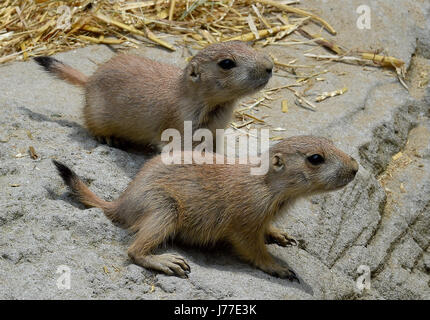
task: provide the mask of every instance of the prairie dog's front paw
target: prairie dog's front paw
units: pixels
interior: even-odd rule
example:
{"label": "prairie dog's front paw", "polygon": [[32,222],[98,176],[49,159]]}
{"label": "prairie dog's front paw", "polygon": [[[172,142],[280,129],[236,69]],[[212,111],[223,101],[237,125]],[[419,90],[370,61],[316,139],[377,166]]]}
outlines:
{"label": "prairie dog's front paw", "polygon": [[298,246],[298,241],[294,238],[290,236],[285,232],[275,229],[271,229],[266,235],[266,243],[271,244],[276,244],[280,246],[286,247],[287,246]]}

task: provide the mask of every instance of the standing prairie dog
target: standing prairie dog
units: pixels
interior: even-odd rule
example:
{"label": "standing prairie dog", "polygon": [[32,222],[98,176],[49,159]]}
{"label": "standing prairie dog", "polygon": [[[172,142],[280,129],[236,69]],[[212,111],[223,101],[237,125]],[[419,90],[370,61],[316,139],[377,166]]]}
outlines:
{"label": "standing prairie dog", "polygon": [[294,272],[276,263],[266,249],[265,242],[285,246],[293,240],[285,233],[273,227],[271,223],[285,207],[291,204],[298,198],[317,193],[339,189],[353,180],[358,170],[358,165],[355,160],[338,149],[328,139],[310,136],[297,136],[284,140],[269,149],[270,168],[266,175],[250,175],[251,165],[227,164],[185,164],[167,165],[162,162],[160,155],[148,161],[120,197],[112,202],[104,201],[91,192],[73,171],[64,165],[54,160],[59,173],[65,182],[82,203],[88,206],[102,208],[108,218],[137,233],[136,238],[128,250],[128,254],[136,264],[172,275],[186,276],[190,269],[183,257],[170,254],[154,255],[152,251],[169,238],[175,238],[185,243],[203,246],[223,241],[231,244],[234,250],[241,258],[269,274],[290,279],[296,279]]}
{"label": "standing prairie dog", "polygon": [[88,78],[80,72],[51,57],[38,57],[34,60],[56,76],[73,84],[84,87],[86,103],[83,110],[85,123],[90,132],[101,141],[105,141],[109,144],[124,140],[139,144],[158,146],[165,144],[161,141],[161,133],[166,129],[174,128],[183,133],[184,121],[193,121],[193,129],[206,128],[212,131],[214,138],[216,129],[223,129],[228,125],[237,99],[262,89],[268,82],[272,74],[273,62],[268,55],[257,51],[244,42],[239,41],[211,44],[194,56],[183,70],[175,66],[153,61],[144,57],[122,54],[116,56],[99,67],[93,75]]}

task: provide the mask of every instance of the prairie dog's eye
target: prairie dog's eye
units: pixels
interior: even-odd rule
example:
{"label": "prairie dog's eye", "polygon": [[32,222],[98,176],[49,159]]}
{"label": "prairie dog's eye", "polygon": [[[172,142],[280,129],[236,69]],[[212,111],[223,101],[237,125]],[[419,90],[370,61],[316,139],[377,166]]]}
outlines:
{"label": "prairie dog's eye", "polygon": [[218,64],[221,68],[226,70],[231,69],[235,67],[236,67],[236,63],[233,60],[229,59],[225,59],[218,62]]}
{"label": "prairie dog's eye", "polygon": [[319,165],[323,163],[324,161],[324,157],[319,154],[314,154],[306,158],[312,165]]}

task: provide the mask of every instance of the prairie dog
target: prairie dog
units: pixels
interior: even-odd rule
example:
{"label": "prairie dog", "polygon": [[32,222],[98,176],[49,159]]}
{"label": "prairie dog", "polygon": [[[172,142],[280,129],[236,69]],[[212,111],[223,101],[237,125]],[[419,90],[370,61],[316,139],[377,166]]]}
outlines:
{"label": "prairie dog", "polygon": [[56,76],[73,84],[84,87],[86,102],[83,111],[85,123],[89,131],[100,141],[104,141],[111,145],[118,141],[128,141],[139,144],[158,146],[163,145],[160,134],[166,129],[173,128],[183,134],[184,121],[193,121],[193,129],[206,128],[211,130],[215,138],[215,129],[224,129],[229,122],[237,99],[257,91],[264,87],[272,75],[273,61],[268,55],[257,51],[244,42],[238,41],[211,44],[194,56],[183,70],[175,66],[161,63],[142,57],[124,54],[117,55],[102,65],[88,78],[80,72],[51,57],[38,57],[34,60]]}
{"label": "prairie dog", "polygon": [[109,219],[136,233],[136,238],[128,250],[128,255],[136,264],[168,274],[185,277],[190,270],[184,258],[170,254],[154,255],[152,251],[169,238],[175,238],[185,243],[202,246],[212,245],[220,241],[231,243],[233,249],[241,258],[269,274],[290,279],[296,279],[294,272],[276,263],[266,249],[265,242],[286,246],[293,240],[287,234],[273,227],[271,223],[278,215],[282,208],[291,204],[295,199],[317,193],[339,189],[353,180],[358,170],[358,162],[338,149],[328,139],[312,136],[297,136],[284,140],[269,149],[270,169],[265,175],[250,175],[250,165],[228,164],[187,164],[165,165],[161,160],[161,155],[157,156],[147,162],[119,198],[111,203],[96,197],[72,170],[57,161],[53,160],[61,177],[82,203],[88,206],[101,208]]}

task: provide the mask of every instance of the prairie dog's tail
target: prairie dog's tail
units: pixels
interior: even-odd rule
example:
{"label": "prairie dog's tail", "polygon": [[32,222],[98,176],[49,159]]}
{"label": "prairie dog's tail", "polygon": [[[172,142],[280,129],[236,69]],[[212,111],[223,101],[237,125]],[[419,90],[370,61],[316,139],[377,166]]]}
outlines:
{"label": "prairie dog's tail", "polygon": [[88,79],[84,74],[77,70],[65,64],[54,58],[46,56],[42,56],[40,57],[36,57],[33,59],[47,71],[55,75],[59,78],[68,82],[75,85],[81,86],[85,86]]}
{"label": "prairie dog's tail", "polygon": [[65,165],[55,160],[52,160],[57,169],[58,173],[62,178],[65,183],[77,197],[81,203],[87,206],[92,207],[97,207],[103,209],[104,213],[109,219],[113,221],[118,222],[119,220],[115,212],[115,207],[114,203],[106,201],[100,198],[90,190],[80,178],[69,168]]}

